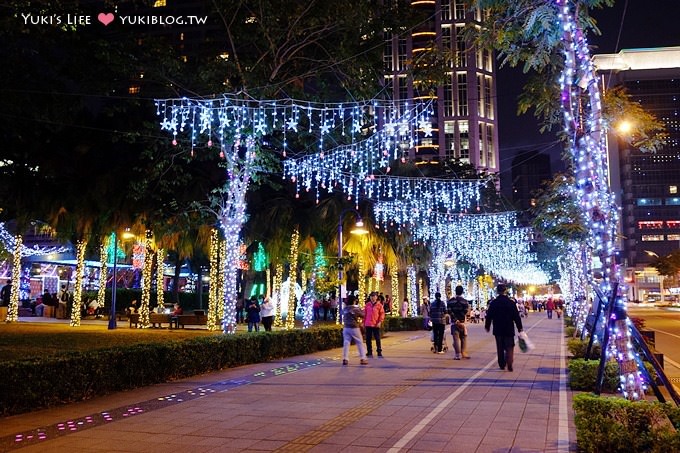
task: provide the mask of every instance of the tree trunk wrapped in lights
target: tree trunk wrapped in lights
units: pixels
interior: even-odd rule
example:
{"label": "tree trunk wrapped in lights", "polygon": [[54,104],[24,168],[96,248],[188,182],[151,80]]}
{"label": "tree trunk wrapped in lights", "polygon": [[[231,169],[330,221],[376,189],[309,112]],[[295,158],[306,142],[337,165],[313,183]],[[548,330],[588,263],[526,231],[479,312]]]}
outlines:
{"label": "tree trunk wrapped in lights", "polygon": [[359,303],[363,305],[366,300],[367,296],[366,285],[366,268],[365,261],[363,257],[363,254],[359,254],[358,259],[358,297]]}
{"label": "tree trunk wrapped in lights", "polygon": [[108,248],[110,239],[107,237],[105,237],[100,245],[100,263],[99,282],[99,286],[97,296],[97,302],[100,309],[103,312],[105,304],[106,287],[108,276],[107,262],[108,260]]}
{"label": "tree trunk wrapped in lights", "polygon": [[83,303],[82,298],[82,287],[84,278],[85,264],[85,254],[87,243],[87,241],[81,239],[77,241],[76,248],[76,272],[75,281],[71,311],[70,327],[76,327],[81,325],[81,308]]}
{"label": "tree trunk wrapped in lights", "polygon": [[21,277],[21,263],[23,239],[22,235],[16,235],[14,238],[14,246],[12,272],[12,283],[13,281],[12,290],[10,296],[10,302],[7,313],[6,322],[14,322],[18,321],[19,298]]}
{"label": "tree trunk wrapped in lights", "polygon": [[445,300],[446,289],[445,286],[446,271],[445,260],[449,254],[449,252],[444,252],[441,247],[436,246],[440,244],[435,244],[435,249],[428,272],[429,281],[430,281],[429,293],[430,300],[435,300],[435,293],[439,292]]}
{"label": "tree trunk wrapped in lights", "polygon": [[218,258],[220,272],[218,272],[216,287],[217,295],[216,293],[217,306],[218,320],[220,320],[219,316],[225,312],[226,303],[225,302],[225,275],[224,270],[225,260],[227,255],[226,246],[226,242],[223,238],[219,242],[219,260]]}
{"label": "tree trunk wrapped in lights", "polygon": [[150,299],[152,282],[153,256],[151,245],[152,237],[152,232],[148,229],[145,234],[144,249],[144,258],[142,268],[142,274],[141,285],[142,289],[141,296],[141,301],[139,309],[140,316],[139,318],[139,322],[142,328],[146,328],[150,327]]}
{"label": "tree trunk wrapped in lights", "polygon": [[[236,140],[231,148],[231,152],[225,153],[225,157],[229,182],[229,187],[220,208],[220,221],[224,236],[226,251],[223,264],[224,274],[224,309],[222,319],[222,328],[224,333],[236,333],[236,317],[237,286],[239,255],[239,242],[241,231],[246,219],[246,195],[254,170],[254,165],[256,158],[255,142],[253,136],[248,136],[243,143],[240,139]],[[238,156],[243,151],[243,157]]]}
{"label": "tree trunk wrapped in lights", "polygon": [[561,104],[563,110],[566,136],[570,139],[572,158],[574,163],[576,198],[584,212],[589,230],[593,252],[600,260],[604,293],[610,295],[610,301],[616,304],[617,316],[615,339],[611,344],[617,350],[613,353],[619,364],[622,392],[628,400],[639,400],[644,398],[644,387],[638,371],[629,330],[626,324],[625,303],[618,294],[612,294],[619,278],[614,259],[614,238],[618,221],[618,213],[608,181],[608,169],[604,122],[602,118],[602,106],[600,92],[590,56],[590,52],[583,31],[576,20],[568,0],[556,0],[559,12],[565,61],[561,79]]}
{"label": "tree trunk wrapped in lights", "polygon": [[395,315],[398,311],[400,300],[399,287],[398,270],[396,265],[392,265],[390,268],[390,277],[392,297],[391,304],[391,312]]}
{"label": "tree trunk wrapped in lights", "polygon": [[156,253],[156,297],[157,295],[156,304],[157,306],[164,307],[164,267],[165,251],[163,248],[159,248]]}
{"label": "tree trunk wrapped in lights", "polygon": [[567,309],[567,315],[572,318],[577,332],[581,332],[584,329],[587,316],[590,310],[591,305],[587,295],[589,292],[590,283],[587,271],[590,267],[587,258],[589,254],[585,245],[581,243],[569,244],[566,253],[558,261],[558,268],[560,275],[559,285],[561,289]]}
{"label": "tree trunk wrapped in lights", "polygon": [[[304,284],[302,288],[307,290],[303,290],[303,294],[302,298],[306,301],[303,305],[302,322],[304,329],[311,327],[313,323],[313,302],[318,296],[315,289],[316,277],[316,272],[312,271],[309,278],[308,284]],[[302,280],[305,281],[305,271],[302,269]]]}
{"label": "tree trunk wrapped in lights", "polygon": [[293,329],[295,326],[295,298],[296,300],[295,286],[297,279],[298,249],[300,238],[298,229],[296,227],[291,238],[291,243],[289,261],[289,275],[288,308],[286,320],[286,329]]}
{"label": "tree trunk wrapped in lights", "polygon": [[273,289],[273,293],[275,309],[275,315],[274,326],[279,327],[283,327],[282,314],[282,309],[281,311],[282,303],[282,296],[281,298],[282,290],[283,268],[283,264],[279,263],[276,266]]}
{"label": "tree trunk wrapped in lights", "polygon": [[211,233],[209,255],[210,266],[209,273],[210,285],[208,307],[207,326],[208,330],[218,330],[220,327],[220,322],[221,316],[218,310],[219,302],[218,298],[220,293],[218,282],[221,271],[220,260],[220,247],[219,230],[213,229]]}
{"label": "tree trunk wrapped in lights", "polygon": [[[416,267],[413,263],[407,267],[407,288],[408,296],[410,300],[410,313],[419,313],[418,287],[417,282]],[[399,301],[399,307],[401,307],[401,301]]]}

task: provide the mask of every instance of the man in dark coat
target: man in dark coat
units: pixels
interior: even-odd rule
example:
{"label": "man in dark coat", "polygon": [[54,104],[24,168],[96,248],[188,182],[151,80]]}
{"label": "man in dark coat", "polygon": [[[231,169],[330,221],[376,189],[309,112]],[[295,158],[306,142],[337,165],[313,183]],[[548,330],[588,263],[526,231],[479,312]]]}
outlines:
{"label": "man in dark coat", "polygon": [[446,304],[441,300],[441,295],[438,291],[435,295],[435,299],[430,306],[430,317],[432,322],[434,349],[434,353],[443,354],[443,343],[445,327]]}
{"label": "man in dark coat", "polygon": [[516,304],[506,295],[507,287],[500,283],[496,288],[498,296],[490,302],[486,315],[485,326],[485,331],[489,331],[493,322],[493,334],[495,337],[497,348],[498,364],[501,370],[507,366],[508,371],[513,371],[515,324],[519,333],[523,330],[522,322]]}
{"label": "man in dark coat", "polygon": [[5,286],[0,291],[0,306],[9,306],[11,298],[12,286],[12,282],[10,279]]}

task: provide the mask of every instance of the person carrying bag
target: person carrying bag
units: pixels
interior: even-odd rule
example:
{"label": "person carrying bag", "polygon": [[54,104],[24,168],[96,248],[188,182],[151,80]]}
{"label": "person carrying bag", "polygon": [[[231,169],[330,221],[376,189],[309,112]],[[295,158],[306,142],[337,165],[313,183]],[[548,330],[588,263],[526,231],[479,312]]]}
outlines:
{"label": "person carrying bag", "polygon": [[455,353],[454,360],[459,360],[462,358],[469,359],[470,357],[467,353],[467,327],[465,323],[469,305],[468,301],[462,297],[464,290],[462,286],[458,285],[455,289],[456,296],[450,299],[447,303],[447,310],[452,319],[451,328],[451,334],[453,338],[453,344]]}

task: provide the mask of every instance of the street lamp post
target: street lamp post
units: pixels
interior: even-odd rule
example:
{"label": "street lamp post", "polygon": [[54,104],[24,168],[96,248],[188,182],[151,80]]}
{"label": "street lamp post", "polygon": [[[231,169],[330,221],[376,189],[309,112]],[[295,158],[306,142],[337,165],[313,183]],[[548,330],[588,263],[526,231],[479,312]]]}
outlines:
{"label": "street lamp post", "polygon": [[[111,299],[112,301],[108,329],[112,330],[117,328],[116,315],[116,305],[117,283],[117,260],[118,248],[117,246],[118,236],[115,230],[113,233],[114,249],[112,276],[112,288]],[[126,228],[122,235],[123,240],[135,237],[134,233],[131,233],[129,228]]]}
{"label": "street lamp post", "polygon": [[117,328],[116,313],[116,297],[117,275],[117,255],[118,251],[117,246],[117,235],[115,230],[113,234],[114,247],[113,258],[112,283],[111,304],[111,308],[108,329],[112,330]]}
{"label": "street lamp post", "polygon": [[354,213],[357,219],[354,227],[349,233],[354,234],[361,235],[369,233],[364,227],[361,215],[354,209],[350,208],[342,211],[339,217],[338,228],[338,305],[338,317],[339,323],[342,323],[343,302],[342,295],[342,282],[344,266],[342,261],[343,253],[343,220],[346,213]]}

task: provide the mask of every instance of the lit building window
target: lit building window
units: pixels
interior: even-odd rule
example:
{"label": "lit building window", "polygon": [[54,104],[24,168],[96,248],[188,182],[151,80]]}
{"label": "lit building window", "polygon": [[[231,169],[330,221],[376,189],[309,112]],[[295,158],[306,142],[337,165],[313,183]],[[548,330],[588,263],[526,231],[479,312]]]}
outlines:
{"label": "lit building window", "polygon": [[677,206],[675,205],[680,205],[680,198],[667,198],[665,202],[666,205]]}
{"label": "lit building window", "polygon": [[668,220],[670,221],[666,221],[667,227],[673,229],[680,228],[680,221],[678,220]]}
{"label": "lit building window", "polygon": [[638,206],[658,206],[662,205],[662,200],[657,198],[641,198],[636,200],[637,207]]}
{"label": "lit building window", "polygon": [[141,88],[137,85],[135,85],[129,87],[128,92],[130,94],[139,94]]}
{"label": "lit building window", "polygon": [[678,186],[676,185],[670,185],[669,188],[669,193],[672,194],[677,194],[678,192]]}
{"label": "lit building window", "polygon": [[457,112],[459,116],[468,116],[468,107],[467,74],[462,72],[457,74],[457,83],[458,105],[458,112]]}
{"label": "lit building window", "polygon": [[667,240],[670,241],[680,241],[680,234],[671,234],[667,235]]}
{"label": "lit building window", "polygon": [[662,229],[663,227],[663,221],[639,221],[638,224],[638,228],[642,230],[643,229]]}
{"label": "lit building window", "polygon": [[659,241],[664,241],[664,235],[642,235],[641,240],[646,242]]}

